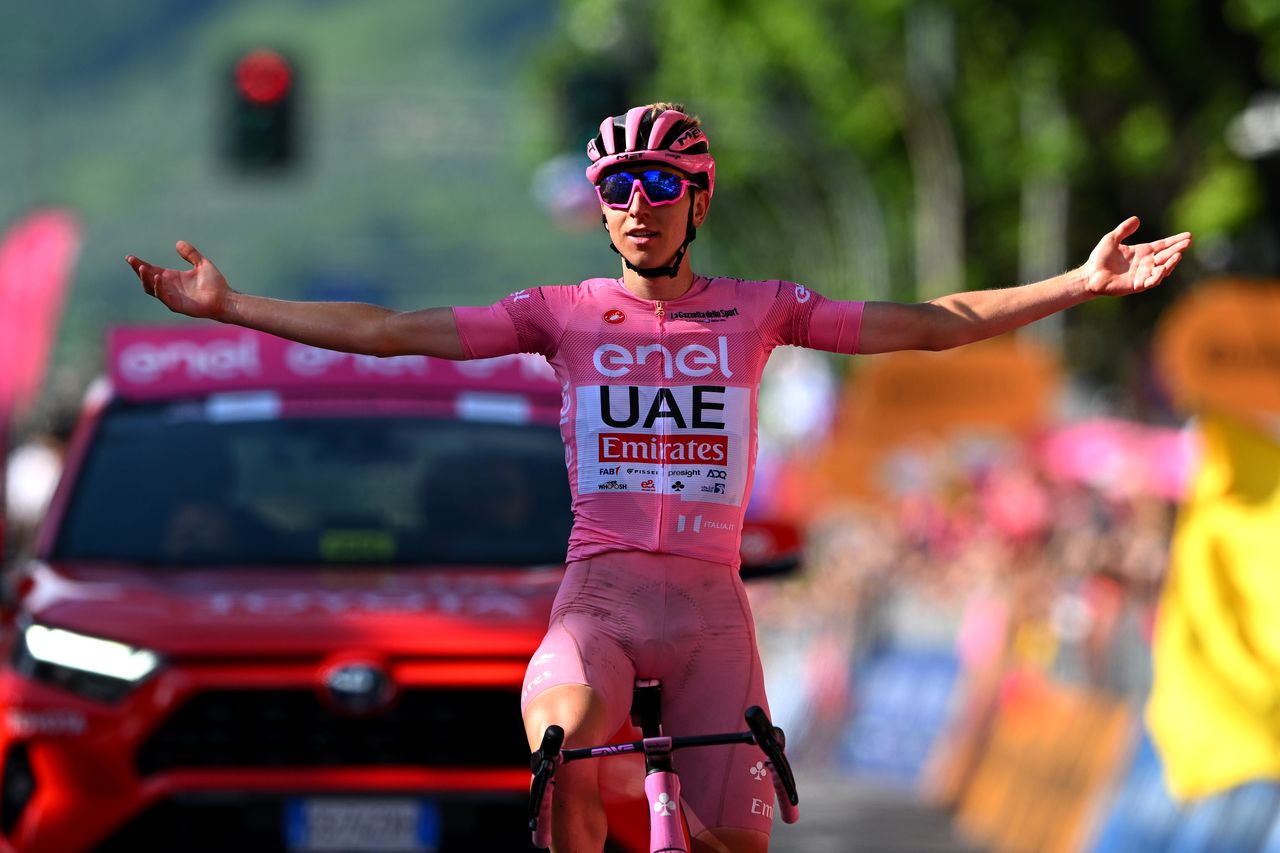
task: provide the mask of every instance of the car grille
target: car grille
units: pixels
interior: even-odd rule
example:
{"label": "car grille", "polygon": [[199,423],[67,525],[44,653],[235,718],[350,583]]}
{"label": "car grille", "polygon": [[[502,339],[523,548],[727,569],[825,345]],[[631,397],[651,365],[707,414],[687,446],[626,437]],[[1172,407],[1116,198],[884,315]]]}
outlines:
{"label": "car grille", "polygon": [[[221,794],[217,795],[188,795],[157,803],[133,819],[95,849],[94,853],[145,853],[149,851],[180,851],[184,853],[226,853],[230,851],[250,851],[254,853],[286,853],[285,797]],[[498,798],[437,798],[442,818],[440,845],[435,853],[515,853],[534,850],[526,824],[527,800],[521,793]]]}
{"label": "car grille", "polygon": [[527,766],[528,750],[521,721],[518,693],[505,690],[404,690],[394,705],[381,713],[348,717],[329,708],[310,690],[233,690],[199,693],[180,707],[147,740],[138,754],[138,770],[143,776],[175,768],[365,766],[423,766],[508,767]]}

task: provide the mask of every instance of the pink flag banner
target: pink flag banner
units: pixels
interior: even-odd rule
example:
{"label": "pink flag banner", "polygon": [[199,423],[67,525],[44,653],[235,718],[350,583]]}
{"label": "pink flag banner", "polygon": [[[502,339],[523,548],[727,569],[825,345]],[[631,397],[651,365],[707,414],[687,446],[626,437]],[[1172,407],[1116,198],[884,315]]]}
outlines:
{"label": "pink flag banner", "polygon": [[1099,418],[1060,426],[1051,431],[1040,443],[1041,461],[1048,473],[1061,479],[1082,483],[1117,496],[1147,495],[1177,501],[1183,497],[1196,461],[1196,445],[1186,430],[1109,418]]}
{"label": "pink flag banner", "polygon": [[0,417],[20,410],[31,404],[38,395],[57,328],[65,295],[81,242],[81,225],[70,212],[59,209],[44,209],[30,214],[18,221],[0,241]]}

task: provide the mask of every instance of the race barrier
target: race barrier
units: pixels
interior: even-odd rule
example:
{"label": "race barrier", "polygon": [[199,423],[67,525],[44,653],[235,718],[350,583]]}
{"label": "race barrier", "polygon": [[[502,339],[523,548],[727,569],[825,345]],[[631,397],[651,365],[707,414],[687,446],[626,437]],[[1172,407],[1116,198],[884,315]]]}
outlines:
{"label": "race barrier", "polygon": [[912,785],[950,808],[961,833],[992,853],[1280,853],[1280,781],[1256,781],[1196,802],[1178,804],[1168,792],[1163,767],[1133,704],[1092,690],[1055,682],[1036,674],[1014,673],[1005,678],[994,715],[980,731],[965,731],[957,705],[964,685],[956,664],[944,654],[898,650],[876,653],[864,665],[857,681],[862,702],[848,729],[843,755],[849,769],[860,777],[891,785]]}
{"label": "race barrier", "polygon": [[1099,694],[1016,672],[1006,678],[996,716],[958,805],[957,822],[968,835],[998,851],[1013,853],[1066,853],[1080,849],[1100,793],[1114,777],[1132,736],[1132,712],[1126,704]]}
{"label": "race barrier", "polygon": [[860,666],[854,682],[856,709],[841,744],[841,760],[844,767],[856,775],[897,787],[917,787],[938,741],[952,715],[959,665],[954,655],[944,651],[901,649],[890,648],[873,653]]}

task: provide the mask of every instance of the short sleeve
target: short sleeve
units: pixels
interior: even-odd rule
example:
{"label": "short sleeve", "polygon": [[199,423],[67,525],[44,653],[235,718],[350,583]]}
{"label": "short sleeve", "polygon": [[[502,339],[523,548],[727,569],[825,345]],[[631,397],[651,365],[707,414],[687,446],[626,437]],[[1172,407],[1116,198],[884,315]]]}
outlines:
{"label": "short sleeve", "polygon": [[864,303],[859,301],[841,301],[829,299],[803,285],[787,281],[767,282],[775,288],[771,302],[763,313],[760,328],[761,335],[769,346],[790,345],[849,354],[856,352]]}
{"label": "short sleeve", "polygon": [[483,358],[519,352],[537,353],[550,357],[554,352],[562,331],[548,304],[543,288],[531,288],[514,293],[495,304],[483,307],[456,307],[453,311],[463,351],[468,358]]}

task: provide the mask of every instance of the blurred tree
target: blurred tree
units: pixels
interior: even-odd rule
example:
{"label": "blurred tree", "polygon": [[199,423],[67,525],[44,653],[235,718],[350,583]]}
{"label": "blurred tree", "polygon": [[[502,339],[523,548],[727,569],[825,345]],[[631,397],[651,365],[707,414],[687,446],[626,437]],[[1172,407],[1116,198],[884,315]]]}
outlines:
{"label": "blurred tree", "polygon": [[[837,297],[925,298],[957,288],[995,286],[1052,275],[1082,260],[1101,234],[1132,212],[1144,218],[1143,236],[1192,227],[1205,264],[1259,265],[1241,250],[1264,211],[1255,165],[1229,150],[1223,132],[1251,94],[1280,78],[1280,6],[1261,0],[1231,0],[1226,6],[1197,0],[1141,0],[1135,3],[1038,4],[1027,0],[805,0],[784,4],[762,0],[654,0],[636,17],[631,0],[562,0],[565,44],[584,50],[571,31],[582,18],[622,20],[629,54],[651,52],[652,64],[631,81],[638,100],[683,99],[709,122],[720,175],[714,225],[705,236],[719,266],[736,274],[794,277]],[[1076,364],[1105,374],[1128,341],[1138,340],[1176,287],[1152,299],[1093,302],[1074,316],[1086,321],[1065,341]],[[617,48],[601,41],[590,61],[609,64]]]}

